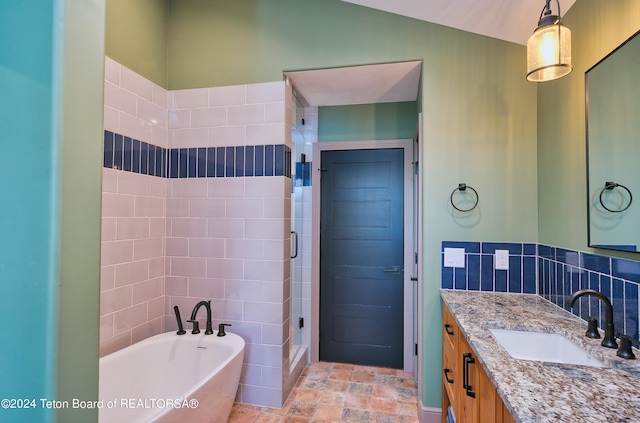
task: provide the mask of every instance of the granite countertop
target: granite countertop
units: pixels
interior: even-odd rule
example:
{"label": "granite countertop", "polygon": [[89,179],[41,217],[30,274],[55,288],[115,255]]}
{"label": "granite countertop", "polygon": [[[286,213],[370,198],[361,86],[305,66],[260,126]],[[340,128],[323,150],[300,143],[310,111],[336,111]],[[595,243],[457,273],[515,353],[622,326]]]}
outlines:
{"label": "granite countertop", "polygon": [[[514,294],[441,290],[441,297],[450,310],[488,376],[495,386],[505,405],[517,422],[524,423],[560,422],[579,423],[604,422],[640,422],[640,355],[636,352],[637,360],[626,360],[616,357],[616,350],[600,346],[601,339],[591,339],[584,336],[587,323],[539,296],[528,294]],[[564,335],[604,364],[604,368],[515,359],[510,356],[489,332],[489,328],[524,330],[553,333]]]}

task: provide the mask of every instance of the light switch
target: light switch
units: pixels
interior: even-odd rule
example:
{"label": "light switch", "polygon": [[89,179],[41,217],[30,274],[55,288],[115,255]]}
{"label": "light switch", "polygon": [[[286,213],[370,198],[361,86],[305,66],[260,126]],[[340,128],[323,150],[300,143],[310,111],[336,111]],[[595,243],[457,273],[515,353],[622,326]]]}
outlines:
{"label": "light switch", "polygon": [[465,248],[445,248],[444,251],[444,267],[465,268]]}
{"label": "light switch", "polygon": [[495,250],[495,269],[498,270],[508,270],[509,268],[509,251],[507,250]]}

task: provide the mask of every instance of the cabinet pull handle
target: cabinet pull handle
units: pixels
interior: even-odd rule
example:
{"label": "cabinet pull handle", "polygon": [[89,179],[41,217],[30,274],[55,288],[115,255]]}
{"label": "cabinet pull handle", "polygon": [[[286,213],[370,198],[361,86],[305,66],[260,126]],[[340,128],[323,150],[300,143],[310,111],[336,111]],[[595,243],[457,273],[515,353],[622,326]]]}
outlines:
{"label": "cabinet pull handle", "polygon": [[453,384],[454,382],[454,380],[447,375],[450,373],[452,373],[451,369],[445,368],[443,369],[444,373],[445,379],[449,384]]}
{"label": "cabinet pull handle", "polygon": [[444,326],[445,330],[448,335],[453,335],[454,333],[453,329],[452,329],[450,324],[444,324]]}
{"label": "cabinet pull handle", "polygon": [[462,384],[464,389],[466,390],[468,385],[468,375],[467,358],[471,356],[471,354],[469,353],[464,353],[463,356],[463,364],[462,362],[463,368],[463,380]]}
{"label": "cabinet pull handle", "polygon": [[476,395],[472,390],[472,386],[469,382],[469,364],[475,364],[475,360],[470,353],[463,353],[463,387],[466,391],[466,395],[475,399]]}

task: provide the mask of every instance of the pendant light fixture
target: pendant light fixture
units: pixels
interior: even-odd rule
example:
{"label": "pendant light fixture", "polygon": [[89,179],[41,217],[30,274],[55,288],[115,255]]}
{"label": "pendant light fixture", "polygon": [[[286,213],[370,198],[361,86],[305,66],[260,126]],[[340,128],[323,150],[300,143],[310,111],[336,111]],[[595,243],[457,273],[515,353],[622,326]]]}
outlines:
{"label": "pendant light fixture", "polygon": [[527,46],[527,81],[542,82],[557,79],[566,75],[572,71],[571,56],[571,31],[563,25],[561,21],[559,0],[556,0],[558,11],[557,15],[552,14],[550,6],[550,0],[546,0],[538,22],[538,26],[528,41]]}

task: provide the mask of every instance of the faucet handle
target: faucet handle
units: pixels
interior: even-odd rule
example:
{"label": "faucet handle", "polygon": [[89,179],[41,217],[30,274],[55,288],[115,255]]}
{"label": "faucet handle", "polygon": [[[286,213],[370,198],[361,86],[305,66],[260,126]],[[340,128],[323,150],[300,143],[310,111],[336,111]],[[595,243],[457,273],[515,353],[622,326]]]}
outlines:
{"label": "faucet handle", "polygon": [[217,336],[220,337],[226,336],[225,327],[226,326],[232,326],[231,324],[221,323],[220,322]]}
{"label": "faucet handle", "polygon": [[191,322],[193,325],[192,334],[196,334],[200,333],[199,326],[199,322],[196,320],[189,320],[186,322]]}
{"label": "faucet handle", "polygon": [[587,332],[586,330],[585,336],[589,338],[597,339],[601,338],[601,336],[598,330],[598,321],[595,317],[586,315],[587,316],[583,315],[583,317],[587,319],[588,325]]}
{"label": "faucet handle", "polygon": [[617,352],[616,356],[626,359],[635,359],[635,355],[632,350],[632,346],[640,342],[629,335],[619,335],[620,342],[620,346]]}

